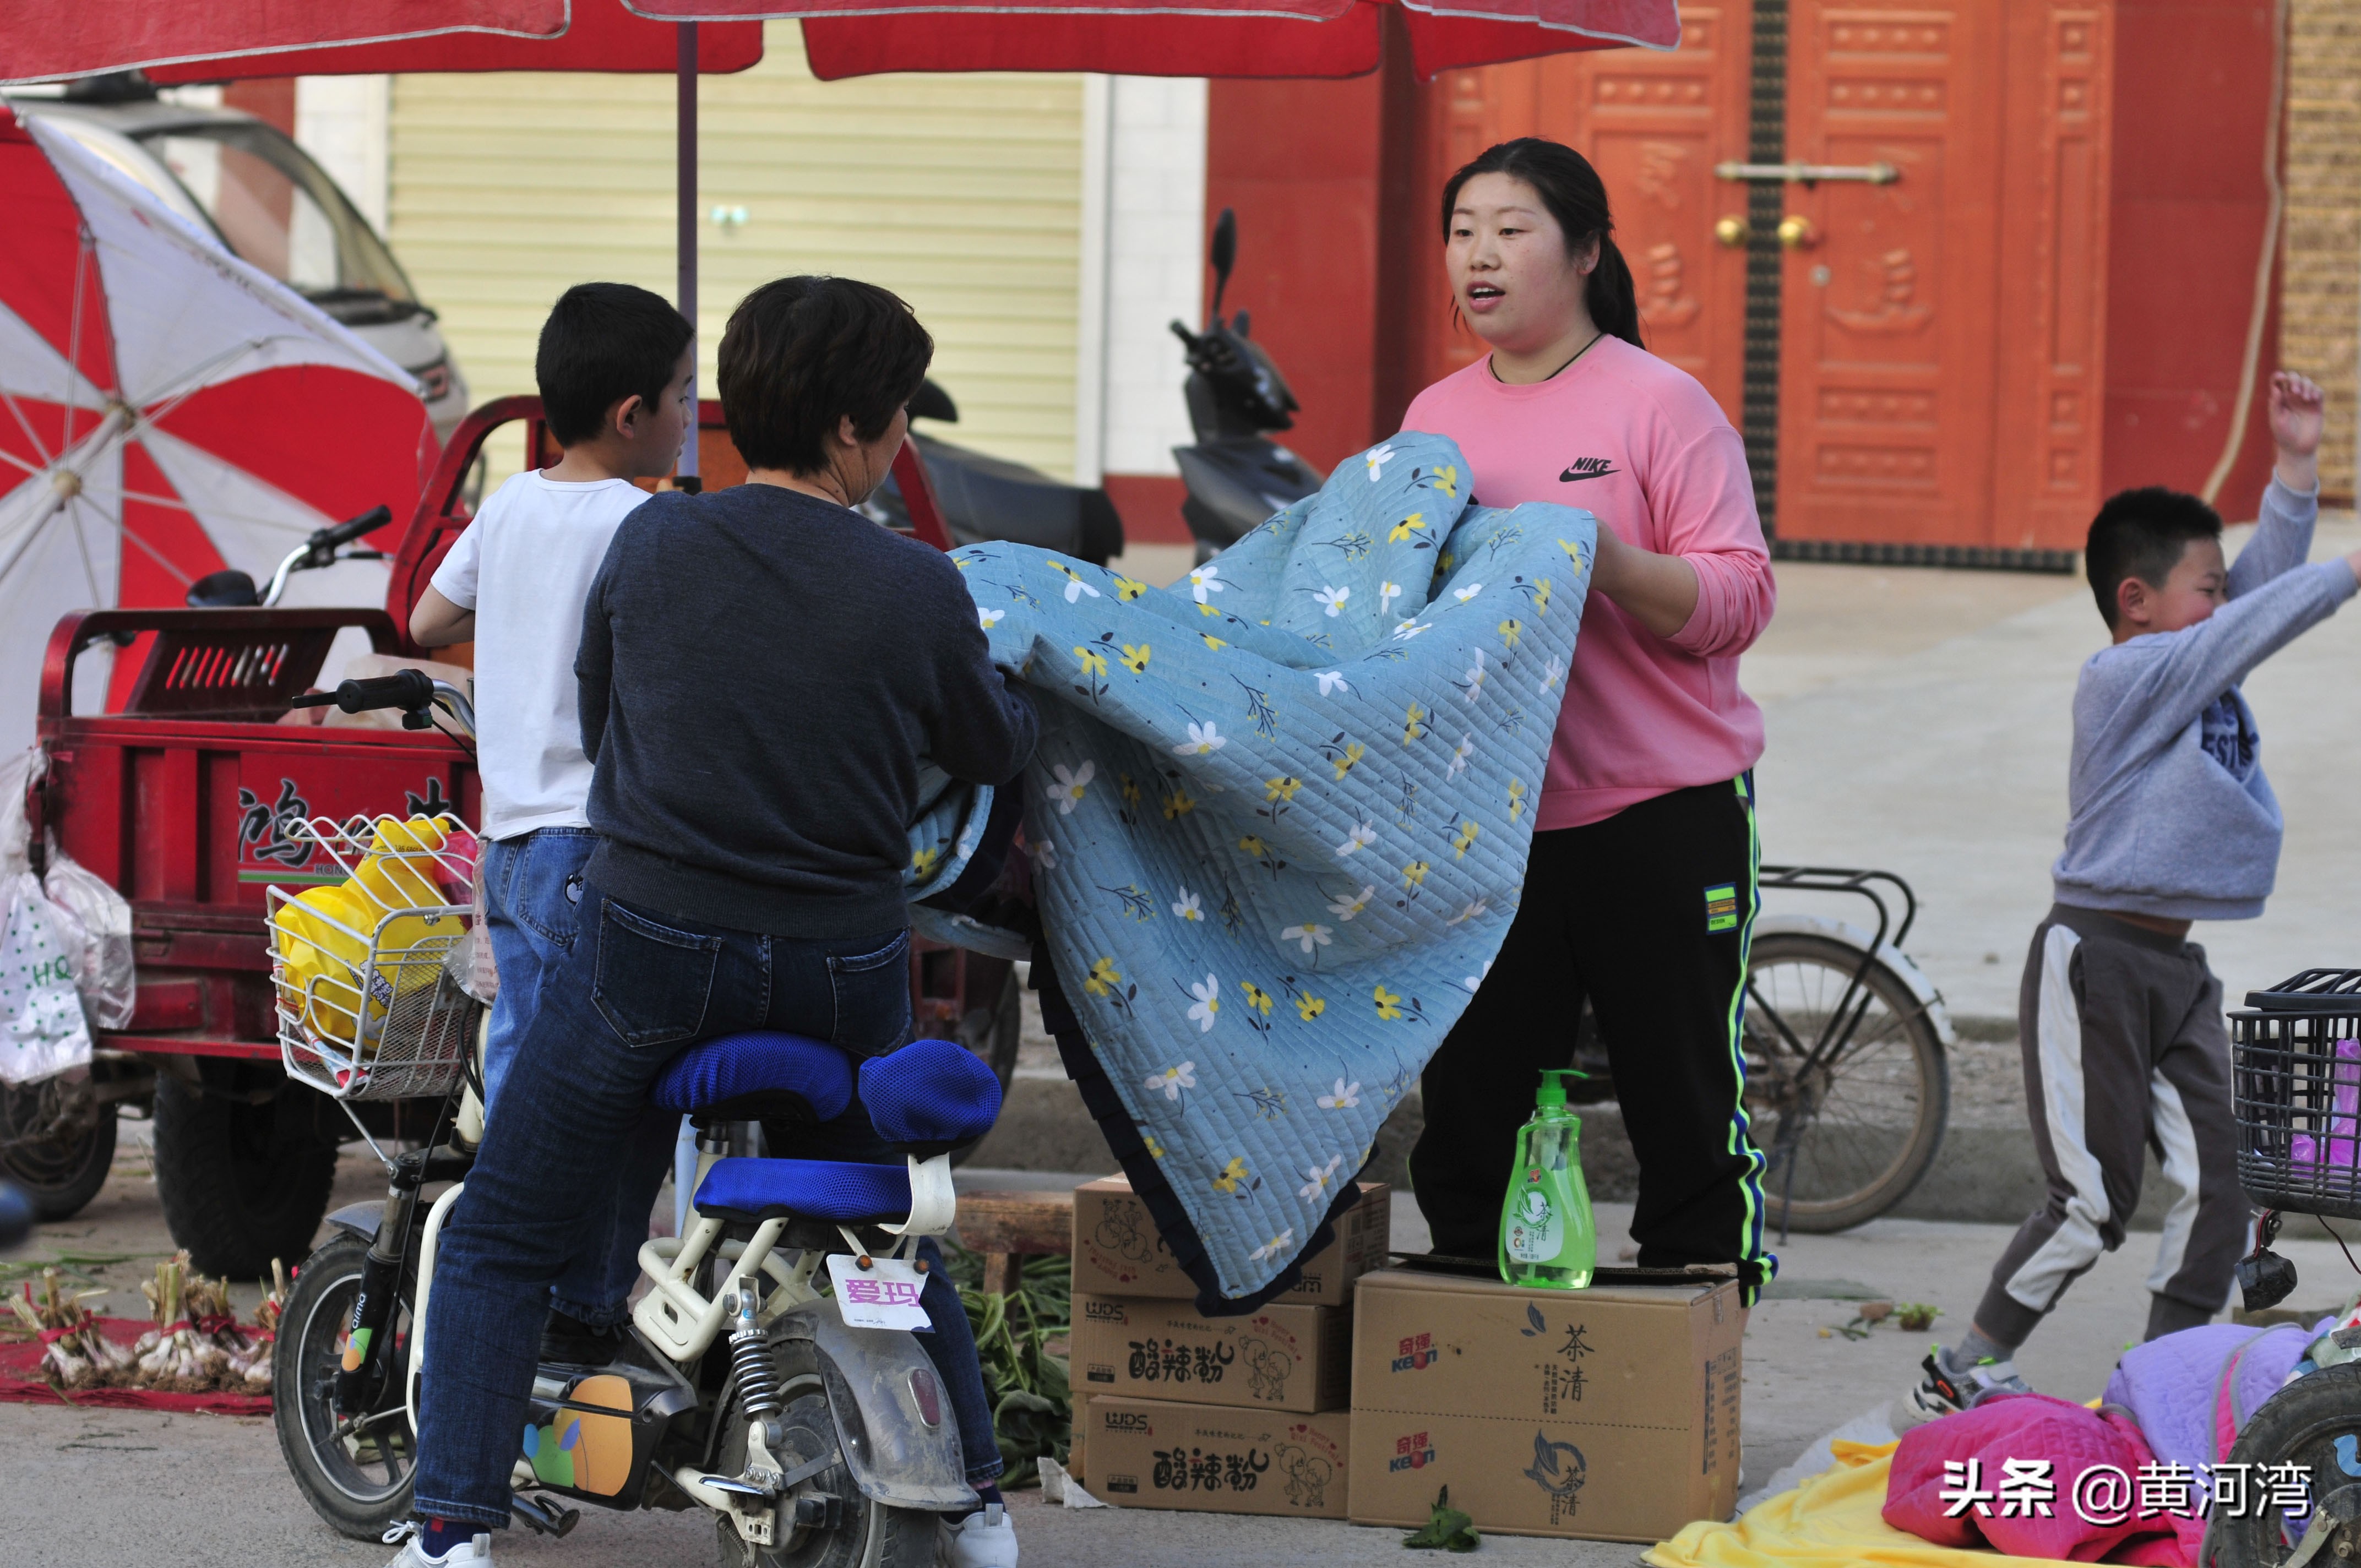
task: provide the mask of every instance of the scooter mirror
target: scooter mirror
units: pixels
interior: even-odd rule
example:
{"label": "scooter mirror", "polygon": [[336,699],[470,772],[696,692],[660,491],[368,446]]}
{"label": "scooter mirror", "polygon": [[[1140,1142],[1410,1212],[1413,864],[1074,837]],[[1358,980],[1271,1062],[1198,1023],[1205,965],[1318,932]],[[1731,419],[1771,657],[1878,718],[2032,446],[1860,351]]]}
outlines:
{"label": "scooter mirror", "polygon": [[237,608],[259,606],[261,595],[252,576],[244,571],[226,569],[207,575],[189,586],[184,601],[192,608]]}
{"label": "scooter mirror", "polygon": [[955,404],[947,391],[929,378],[922,381],[921,387],[906,404],[910,419],[931,419],[950,422],[957,422],[959,416]]}
{"label": "scooter mirror", "polygon": [[1217,319],[1220,315],[1223,295],[1235,265],[1236,250],[1236,225],[1234,211],[1225,207],[1218,216],[1212,237],[1210,258],[1215,275],[1215,291],[1212,313]]}

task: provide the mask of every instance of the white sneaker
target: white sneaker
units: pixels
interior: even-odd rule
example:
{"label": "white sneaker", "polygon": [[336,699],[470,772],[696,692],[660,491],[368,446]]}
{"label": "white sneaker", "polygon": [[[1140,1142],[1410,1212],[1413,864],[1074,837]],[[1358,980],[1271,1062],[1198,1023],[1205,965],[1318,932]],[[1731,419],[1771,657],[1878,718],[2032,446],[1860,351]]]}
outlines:
{"label": "white sneaker", "polygon": [[387,1530],[381,1539],[387,1545],[401,1541],[402,1551],[388,1564],[388,1568],[491,1568],[491,1536],[489,1531],[475,1534],[470,1540],[455,1545],[442,1556],[430,1556],[423,1548],[423,1530],[413,1521],[406,1521]]}
{"label": "white sneaker", "polygon": [[1922,1362],[1920,1376],[1906,1397],[1891,1407],[1895,1431],[1969,1409],[1993,1396],[2034,1392],[2010,1360],[1986,1361],[1964,1366],[1957,1363],[1949,1351],[1938,1345]]}
{"label": "white sneaker", "polygon": [[1019,1551],[1014,1524],[1002,1504],[987,1504],[979,1511],[955,1522],[945,1520],[941,1527],[945,1537],[942,1560],[948,1568],[1017,1568]]}

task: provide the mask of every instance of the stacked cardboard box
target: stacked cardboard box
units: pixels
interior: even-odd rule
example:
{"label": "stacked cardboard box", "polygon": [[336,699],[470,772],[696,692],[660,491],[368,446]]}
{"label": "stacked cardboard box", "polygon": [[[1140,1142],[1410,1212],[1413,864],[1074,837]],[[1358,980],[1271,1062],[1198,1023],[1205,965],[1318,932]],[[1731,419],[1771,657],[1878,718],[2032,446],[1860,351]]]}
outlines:
{"label": "stacked cardboard box", "polygon": [[1360,1202],[1339,1222],[1336,1240],[1307,1262],[1301,1285],[1250,1315],[1212,1318],[1195,1310],[1195,1286],[1172,1261],[1144,1206],[1121,1177],[1089,1183],[1076,1190],[1071,1369],[1076,1411],[1071,1470],[1101,1498],[1115,1505],[1332,1518],[1345,1518],[1352,1340],[1350,1301],[1360,1276],[1385,1266],[1389,1235],[1389,1190],[1384,1184],[1364,1183]]}
{"label": "stacked cardboard box", "polygon": [[1605,1271],[1590,1289],[1565,1292],[1511,1287],[1495,1279],[1393,1268],[1358,1281],[1349,1449],[1350,1518],[1357,1523],[1422,1526],[1442,1487],[1482,1530],[1641,1541],[1663,1540],[1694,1519],[1727,1519],[1735,1501],[1740,1447],[1741,1332],[1737,1285],[1725,1279],[1642,1279],[1642,1271]]}

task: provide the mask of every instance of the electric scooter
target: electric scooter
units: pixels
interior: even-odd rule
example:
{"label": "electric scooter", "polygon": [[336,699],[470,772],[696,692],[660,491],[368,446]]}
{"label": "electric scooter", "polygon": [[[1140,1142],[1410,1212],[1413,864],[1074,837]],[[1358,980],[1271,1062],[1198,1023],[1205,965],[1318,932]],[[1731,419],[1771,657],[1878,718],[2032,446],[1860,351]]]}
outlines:
{"label": "electric scooter", "polygon": [[1300,405],[1268,352],[1250,339],[1250,315],[1243,308],[1225,323],[1220,307],[1236,257],[1236,225],[1233,210],[1224,208],[1215,223],[1209,253],[1215,281],[1211,323],[1201,334],[1176,320],[1170,325],[1185,347],[1190,374],[1183,389],[1197,443],[1172,449],[1188,491],[1180,510],[1196,542],[1196,561],[1200,565],[1284,508],[1320,488],[1323,478],[1292,451],[1270,440],[1266,433],[1289,430]]}
{"label": "electric scooter", "polygon": [[[652,1105],[689,1116],[697,1129],[697,1162],[686,1234],[646,1241],[629,1348],[608,1365],[541,1364],[511,1477],[513,1514],[533,1530],[564,1536],[579,1508],[702,1509],[713,1516],[726,1568],[923,1568],[937,1562],[939,1519],[975,1509],[949,1394],[910,1330],[925,1325],[919,1238],[946,1234],[957,1215],[950,1155],[994,1124],[1002,1095],[993,1069],[956,1042],[921,1039],[858,1065],[833,1045],[781,1033],[713,1038],[676,1053],[649,1091]],[[480,1145],[483,1019],[467,905],[387,913],[345,992],[282,958],[276,965],[282,1056],[290,1073],[340,1100],[445,1093],[434,1130],[420,1146],[389,1156],[386,1199],[329,1214],[334,1234],[299,1269],[274,1347],[275,1428],[292,1477],[323,1520],[353,1539],[392,1541],[411,1517],[421,1382],[438,1240]],[[905,1155],[905,1167],[730,1157],[743,1123],[768,1118],[823,1124],[851,1112]],[[306,827],[339,862],[389,855],[418,862],[404,883],[465,883],[456,822],[445,834],[368,820]],[[349,711],[399,707],[406,724],[474,723],[464,694],[411,670],[313,697]]]}

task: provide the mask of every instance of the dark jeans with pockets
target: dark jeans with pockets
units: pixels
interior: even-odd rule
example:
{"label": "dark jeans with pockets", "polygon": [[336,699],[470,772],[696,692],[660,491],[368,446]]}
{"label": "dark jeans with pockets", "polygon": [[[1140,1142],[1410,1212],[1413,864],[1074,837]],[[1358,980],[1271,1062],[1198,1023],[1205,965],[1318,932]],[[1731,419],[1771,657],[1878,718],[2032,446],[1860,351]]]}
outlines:
{"label": "dark jeans with pockets", "polygon": [[[574,938],[585,881],[582,872],[598,839],[589,828],[542,828],[486,845],[484,851],[484,922],[501,984],[490,1015],[483,1074],[488,1117],[538,1001],[543,980],[558,969]],[[639,1277],[638,1250],[645,1237],[646,1212],[613,1214],[601,1243],[573,1260],[552,1288],[551,1306],[588,1325],[606,1329],[629,1318],[629,1294]],[[672,1144],[671,1125],[653,1117],[639,1132],[648,1146]],[[649,1157],[635,1148],[625,1158],[635,1166]]]}
{"label": "dark jeans with pockets", "polygon": [[[503,1529],[510,1519],[510,1488],[552,1284],[574,1258],[600,1245],[613,1214],[649,1214],[666,1169],[676,1116],[646,1106],[648,1089],[673,1055],[701,1039],[766,1028],[829,1040],[857,1058],[881,1055],[906,1042],[911,1029],[906,932],[884,932],[834,940],[789,938],[707,926],[620,903],[585,884],[577,934],[559,968],[545,978],[531,1021],[518,1042],[478,1157],[441,1233],[428,1313],[415,1513]],[[944,1382],[960,1427],[968,1479],[982,1486],[1002,1472],[971,1326],[934,1242],[926,1242],[930,1278],[922,1300],[935,1332],[918,1336]],[[797,1131],[779,1157],[899,1160],[866,1128]]]}

